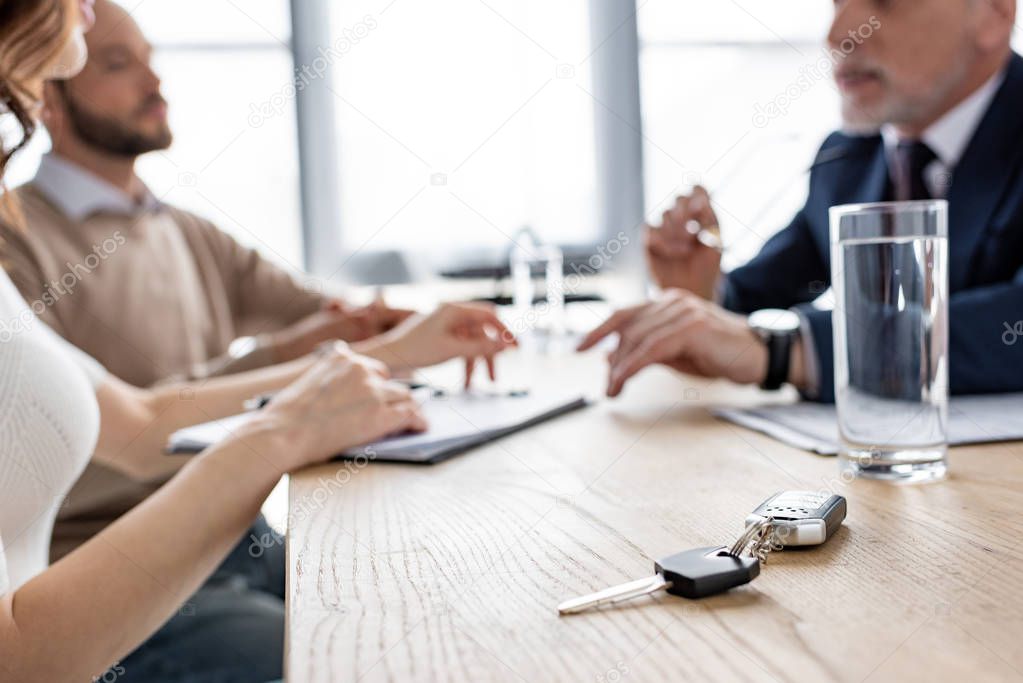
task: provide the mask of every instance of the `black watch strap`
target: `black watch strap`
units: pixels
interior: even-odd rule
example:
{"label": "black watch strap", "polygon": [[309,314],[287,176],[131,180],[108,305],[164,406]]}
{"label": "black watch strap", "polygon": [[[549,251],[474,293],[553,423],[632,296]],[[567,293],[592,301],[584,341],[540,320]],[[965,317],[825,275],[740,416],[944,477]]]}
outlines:
{"label": "black watch strap", "polygon": [[760,386],[763,390],[779,390],[788,379],[790,366],[791,352],[794,335],[790,334],[775,333],[767,335],[766,342],[768,353],[768,368],[766,376]]}

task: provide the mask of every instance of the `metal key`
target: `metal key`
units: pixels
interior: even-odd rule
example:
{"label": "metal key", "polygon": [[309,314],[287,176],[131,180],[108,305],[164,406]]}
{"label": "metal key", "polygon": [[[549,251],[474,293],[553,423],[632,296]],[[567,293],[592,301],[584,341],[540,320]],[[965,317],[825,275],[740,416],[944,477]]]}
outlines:
{"label": "metal key", "polygon": [[571,614],[664,590],[670,594],[690,598],[706,597],[752,581],[761,572],[758,558],[733,556],[725,545],[688,550],[662,559],[655,564],[655,574],[650,577],[626,583],[585,596],[564,602],[558,606],[559,615]]}

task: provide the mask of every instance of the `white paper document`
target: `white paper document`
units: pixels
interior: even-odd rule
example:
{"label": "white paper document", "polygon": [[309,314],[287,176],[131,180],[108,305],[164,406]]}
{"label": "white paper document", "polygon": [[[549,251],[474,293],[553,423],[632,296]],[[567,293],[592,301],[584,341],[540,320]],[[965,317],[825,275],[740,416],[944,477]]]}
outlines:
{"label": "white paper document", "polygon": [[[512,394],[496,395],[483,392],[469,392],[424,398],[421,407],[430,427],[423,433],[394,435],[339,455],[346,458],[367,457],[371,459],[410,462],[434,462],[587,405],[587,400],[577,393],[547,394]],[[224,439],[256,413],[249,412],[179,430],[171,435],[166,451],[170,454],[196,453]]]}
{"label": "white paper document", "polygon": [[[837,455],[839,448],[839,438],[834,405],[800,402],[802,403],[773,405],[754,408],[734,408],[722,407],[711,409],[715,415],[739,425],[761,432],[792,446],[825,455]],[[949,402],[948,413],[949,444],[954,445],[1023,440],[1023,393],[1010,394],[966,396],[952,398]]]}

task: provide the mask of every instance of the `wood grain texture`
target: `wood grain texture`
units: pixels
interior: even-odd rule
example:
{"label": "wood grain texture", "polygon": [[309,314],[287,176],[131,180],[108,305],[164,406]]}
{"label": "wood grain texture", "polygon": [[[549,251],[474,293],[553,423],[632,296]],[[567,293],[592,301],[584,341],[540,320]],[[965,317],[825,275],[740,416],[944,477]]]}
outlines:
{"label": "wood grain texture", "polygon": [[[1023,443],[953,448],[949,480],[921,486],[891,486],[869,481],[843,482],[835,460],[801,452],[709,416],[707,405],[763,402],[765,395],[723,383],[709,383],[655,369],[643,373],[622,396],[434,466],[328,464],[291,478],[289,531],[288,681],[305,683],[345,681],[751,681],[1023,680],[1023,551]],[[849,514],[842,530],[823,547],[774,554],[755,583],[700,602],[662,596],[559,619],[554,608],[561,600],[651,573],[654,558],[691,547],[730,543],[747,513],[775,490],[828,488],[849,499]],[[599,396],[606,372],[601,356],[529,357],[522,354],[501,359],[501,372],[538,386],[571,384]],[[456,367],[427,372],[429,381],[455,380]]]}

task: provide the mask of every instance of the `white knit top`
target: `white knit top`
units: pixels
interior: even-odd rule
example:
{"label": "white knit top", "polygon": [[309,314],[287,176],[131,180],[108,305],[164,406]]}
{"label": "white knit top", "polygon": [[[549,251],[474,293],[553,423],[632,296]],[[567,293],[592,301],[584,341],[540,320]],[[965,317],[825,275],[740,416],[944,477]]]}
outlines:
{"label": "white knit top", "polygon": [[4,272],[0,268],[0,595],[13,591],[47,567],[53,523],[61,503],[93,453],[99,429],[99,415],[95,392],[107,373],[92,359],[66,342],[38,320]]}

